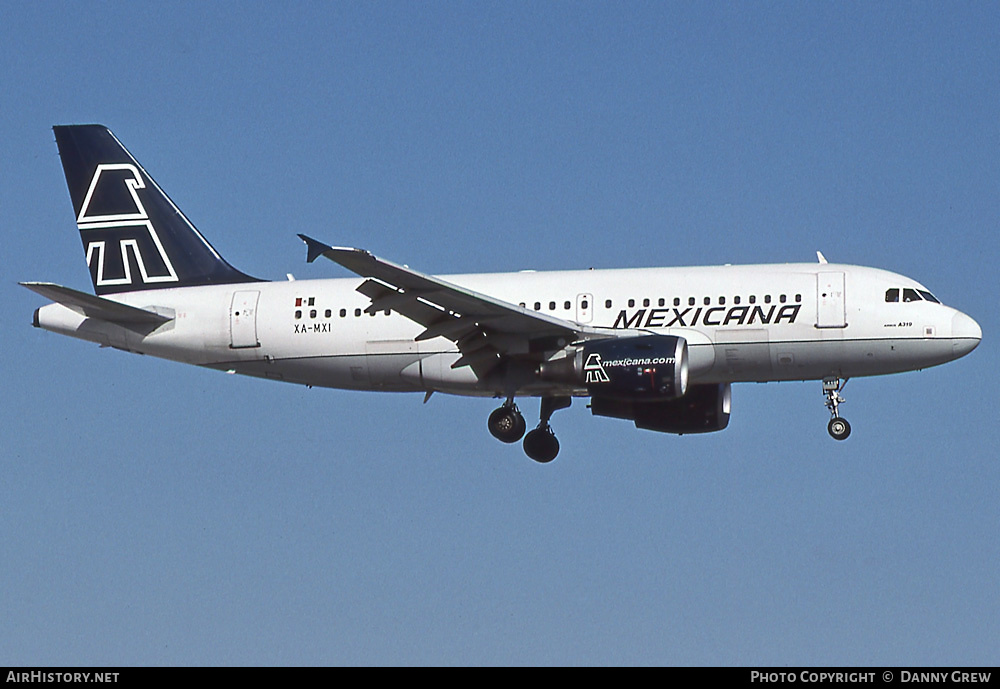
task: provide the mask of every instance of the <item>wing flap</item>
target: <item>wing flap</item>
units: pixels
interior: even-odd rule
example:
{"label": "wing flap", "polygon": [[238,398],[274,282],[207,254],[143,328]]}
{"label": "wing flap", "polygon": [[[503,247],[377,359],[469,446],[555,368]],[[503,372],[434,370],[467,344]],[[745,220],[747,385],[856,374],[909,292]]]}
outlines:
{"label": "wing flap", "polygon": [[458,339],[464,334],[472,331],[475,327],[475,323],[466,322],[469,320],[459,317],[447,315],[440,320],[432,323],[426,327],[426,329],[415,337],[415,341],[424,341],[439,337],[444,337],[450,339]]}

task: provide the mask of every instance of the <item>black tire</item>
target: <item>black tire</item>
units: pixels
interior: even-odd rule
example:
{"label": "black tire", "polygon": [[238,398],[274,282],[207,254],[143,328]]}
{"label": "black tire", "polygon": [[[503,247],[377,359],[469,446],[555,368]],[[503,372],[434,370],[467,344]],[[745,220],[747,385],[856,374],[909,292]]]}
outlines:
{"label": "black tire", "polygon": [[531,459],[540,463],[548,463],[555,459],[558,454],[560,448],[559,443],[555,436],[550,429],[546,428],[537,428],[531,431],[525,436],[523,446],[526,455]]}
{"label": "black tire", "polygon": [[828,424],[828,433],[836,440],[841,441],[846,439],[851,434],[851,427],[848,421],[840,417],[833,417]]}
{"label": "black tire", "polygon": [[488,426],[490,433],[501,442],[508,443],[514,443],[518,441],[525,435],[526,424],[522,414],[514,407],[503,406],[493,411],[489,417]]}

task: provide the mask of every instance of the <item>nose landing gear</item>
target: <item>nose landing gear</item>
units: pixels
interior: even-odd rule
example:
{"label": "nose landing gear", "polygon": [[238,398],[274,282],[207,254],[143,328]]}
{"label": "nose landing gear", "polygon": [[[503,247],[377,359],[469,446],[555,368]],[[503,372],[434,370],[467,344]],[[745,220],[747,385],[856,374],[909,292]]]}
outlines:
{"label": "nose landing gear", "polygon": [[846,385],[848,379],[841,380],[838,376],[837,378],[824,378],[823,383],[823,391],[826,398],[825,405],[830,411],[832,417],[828,424],[828,433],[836,440],[844,440],[851,434],[851,426],[847,420],[839,416],[839,405],[845,401],[839,394]]}

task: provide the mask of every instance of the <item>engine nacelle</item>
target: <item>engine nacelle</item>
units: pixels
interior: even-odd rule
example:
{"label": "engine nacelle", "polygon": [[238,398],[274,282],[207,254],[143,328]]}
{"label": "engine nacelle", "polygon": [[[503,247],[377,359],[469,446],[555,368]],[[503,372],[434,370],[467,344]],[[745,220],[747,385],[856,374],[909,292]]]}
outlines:
{"label": "engine nacelle", "polygon": [[731,387],[729,383],[691,386],[682,398],[655,402],[630,401],[594,396],[590,406],[593,415],[598,415],[633,420],[637,428],[677,434],[713,432],[725,429],[729,422],[731,403]]}
{"label": "engine nacelle", "polygon": [[650,335],[646,336],[600,340],[586,343],[564,358],[546,362],[540,365],[537,375],[544,380],[585,387],[591,396],[621,400],[669,400],[682,397],[688,389],[688,360],[686,339],[675,336]]}

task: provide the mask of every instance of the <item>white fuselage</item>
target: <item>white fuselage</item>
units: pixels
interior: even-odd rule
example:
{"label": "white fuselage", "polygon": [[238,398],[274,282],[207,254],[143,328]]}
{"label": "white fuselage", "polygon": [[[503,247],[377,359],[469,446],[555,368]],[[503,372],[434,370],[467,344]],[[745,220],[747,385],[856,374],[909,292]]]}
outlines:
{"label": "white fuselage", "polygon": [[[608,329],[609,335],[669,334],[683,336],[688,343],[691,383],[801,380],[885,374],[933,366],[961,357],[977,346],[981,332],[973,320],[953,308],[927,300],[887,302],[887,289],[927,290],[909,278],[883,270],[836,264],[773,265],[506,273],[444,276],[448,282],[591,328]],[[461,357],[456,344],[446,339],[414,340],[424,327],[394,311],[366,314],[372,300],[356,291],[363,279],[353,278],[202,286],[120,293],[112,299],[174,317],[153,330],[89,319],[58,303],[40,308],[35,318],[39,327],[122,349],[237,373],[314,386],[387,391],[435,391],[471,395],[504,395],[499,382],[479,379],[470,366],[451,367]],[[518,395],[585,394],[583,390],[541,381],[518,389]]]}

